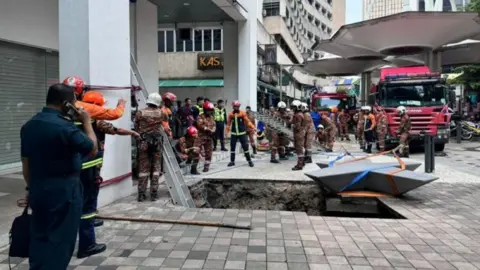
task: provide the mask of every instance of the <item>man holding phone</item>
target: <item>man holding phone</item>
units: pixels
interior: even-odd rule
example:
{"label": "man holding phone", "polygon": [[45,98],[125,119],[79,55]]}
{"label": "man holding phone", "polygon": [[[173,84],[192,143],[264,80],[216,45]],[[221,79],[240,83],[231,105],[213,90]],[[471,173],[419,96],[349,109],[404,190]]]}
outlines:
{"label": "man holding phone", "polygon": [[78,110],[77,120],[84,123],[85,133],[76,127],[70,117],[72,109],[68,108],[76,101],[74,89],[63,84],[53,84],[48,90],[45,108],[25,124],[21,130],[21,151],[23,175],[27,186],[28,194],[28,203],[32,210],[29,264],[31,269],[67,269],[69,263],[74,250],[79,224],[82,207],[82,191],[80,181],[80,174],[83,156],[95,156],[98,151],[97,139],[92,127],[90,115],[82,110]]}

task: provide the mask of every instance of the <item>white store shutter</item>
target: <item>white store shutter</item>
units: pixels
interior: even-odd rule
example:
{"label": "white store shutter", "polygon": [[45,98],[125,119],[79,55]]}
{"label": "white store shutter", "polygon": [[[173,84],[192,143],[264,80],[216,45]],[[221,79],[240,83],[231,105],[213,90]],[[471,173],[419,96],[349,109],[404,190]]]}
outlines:
{"label": "white store shutter", "polygon": [[58,82],[58,53],[48,53],[44,50],[0,41],[0,137],[0,166],[20,162],[20,130],[23,124],[44,107],[46,98],[47,85],[53,83]]}

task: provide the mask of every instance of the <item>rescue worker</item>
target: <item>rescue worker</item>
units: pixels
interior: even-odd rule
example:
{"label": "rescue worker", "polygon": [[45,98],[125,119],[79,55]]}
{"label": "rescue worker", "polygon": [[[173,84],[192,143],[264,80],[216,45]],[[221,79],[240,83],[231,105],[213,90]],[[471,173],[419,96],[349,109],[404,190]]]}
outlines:
{"label": "rescue worker", "polygon": [[365,121],[364,118],[364,113],[362,109],[361,109],[358,115],[357,130],[358,144],[359,142],[360,148],[361,150],[365,150],[364,130]]}
{"label": "rescue worker", "polygon": [[399,127],[396,133],[400,137],[399,152],[400,156],[408,158],[409,156],[409,139],[411,128],[411,122],[410,118],[406,113],[406,109],[404,106],[400,106],[396,109],[398,114],[401,117]]}
{"label": "rescue worker", "polygon": [[347,141],[351,141],[350,140],[348,133],[348,124],[351,119],[350,115],[348,113],[345,109],[342,109],[338,116],[338,119],[340,131],[340,137],[342,142],[344,139],[344,137]]}
{"label": "rescue worker", "polygon": [[254,128],[248,128],[247,132],[251,148],[252,148],[253,154],[254,155],[258,154],[257,153],[257,149],[255,140],[256,134],[256,130],[255,126],[256,120],[254,112],[252,111],[250,106],[247,106],[246,109],[247,117],[248,117],[250,122],[253,124]]}
{"label": "rescue worker", "polygon": [[353,125],[355,140],[358,141],[357,126],[359,119],[359,112],[357,112],[353,115],[352,119],[353,121]]}
{"label": "rescue worker", "polygon": [[319,143],[321,147],[325,147],[326,143],[324,127],[322,124],[320,124],[317,126],[316,139]]}
{"label": "rescue worker", "polygon": [[293,130],[294,142],[294,146],[296,151],[297,157],[297,164],[291,169],[295,171],[298,170],[302,170],[304,165],[305,139],[306,128],[304,116],[302,109],[302,103],[298,100],[294,100],[291,105],[294,112],[294,114],[291,122]]}
{"label": "rescue worker", "polygon": [[141,139],[138,143],[139,180],[138,181],[138,195],[137,199],[140,203],[146,199],[146,192],[148,184],[148,180],[150,177],[150,192],[151,200],[156,200],[158,195],[158,181],[161,176],[161,149],[162,137],[160,133],[165,121],[165,118],[160,108],[162,101],[162,97],[157,93],[150,93],[146,102],[147,107],[137,112],[135,116],[135,124],[138,133],[140,133]]}
{"label": "rescue worker", "polygon": [[64,79],[63,84],[64,84],[73,88],[77,98],[77,100],[74,104],[76,108],[81,108],[88,112],[93,119],[98,120],[116,120],[123,116],[125,106],[126,102],[123,98],[119,99],[116,108],[111,109],[102,107],[97,105],[93,104],[86,103],[82,101],[83,94],[85,93],[88,88],[82,78],[75,76],[70,76]]}
{"label": "rescue worker", "polygon": [[32,212],[29,222],[30,227],[29,242],[29,269],[41,270],[60,269],[67,269],[75,248],[76,241],[82,209],[82,188],[80,182],[80,173],[82,165],[82,156],[95,156],[98,151],[97,139],[93,129],[89,113],[81,109],[75,119],[85,124],[85,133],[81,132],[74,124],[71,117],[74,111],[66,104],[75,104],[76,99],[73,88],[62,84],[54,84],[49,87],[46,100],[46,106],[22,126],[20,133],[21,143],[21,157],[23,176],[26,184],[27,200]]}
{"label": "rescue worker", "polygon": [[220,99],[217,102],[217,107],[214,108],[214,117],[216,125],[216,130],[215,135],[213,138],[213,151],[216,151],[217,147],[217,143],[219,139],[220,141],[221,147],[221,151],[228,151],[225,147],[225,126],[227,117],[226,116],[226,111],[224,107],[224,101]]}
{"label": "rescue worker", "polygon": [[199,96],[196,101],[198,103],[192,108],[193,114],[193,116],[196,121],[198,117],[203,114],[203,105],[205,101],[204,98],[205,97]]}
{"label": "rescue worker", "polygon": [[388,119],[386,114],[383,108],[378,107],[377,110],[377,116],[376,114],[377,121],[377,125],[376,129],[377,139],[379,146],[379,151],[385,151],[385,142],[386,136],[388,129]]}
{"label": "rescue worker", "polygon": [[[276,158],[277,153],[279,150],[284,148],[280,148],[280,140],[278,132],[272,124],[267,123],[267,133],[269,134],[266,136],[271,138],[270,144],[271,146],[271,157],[270,162],[272,163],[276,163],[276,164],[280,163]],[[277,109],[280,110],[285,110],[286,108],[286,103],[282,101],[280,101],[277,105]],[[271,109],[270,111],[271,117],[275,117],[277,113],[277,111]],[[285,158],[285,154],[284,152],[280,152],[279,154],[280,158]]]}
{"label": "rescue worker", "polygon": [[335,135],[337,132],[336,126],[332,119],[326,114],[322,114],[321,117],[322,125],[326,128],[324,129],[325,135],[325,140],[326,142],[325,147],[325,151],[328,152],[332,152],[333,150],[332,151],[334,144],[335,139]]}
{"label": "rescue worker", "polygon": [[330,117],[334,124],[336,128],[336,134],[333,136],[338,137],[339,133],[338,132],[339,128],[338,121],[338,108],[336,106],[332,106],[331,109]]}
{"label": "rescue worker", "polygon": [[[228,114],[227,123],[227,128],[226,126],[227,133],[231,132],[230,141],[230,162],[228,163],[228,167],[235,166],[236,147],[237,141],[239,141],[244,152],[245,157],[250,167],[253,167],[254,165],[249,152],[247,138],[247,133],[246,135],[248,129],[255,129],[255,127],[250,121],[246,113],[240,110],[241,105],[239,101],[233,101],[232,103],[233,111]],[[231,126],[233,121],[233,127]]]}
{"label": "rescue worker", "polygon": [[362,109],[364,112],[363,116],[364,122],[364,136],[366,143],[366,147],[364,151],[367,153],[372,153],[372,146],[374,142],[374,131],[376,126],[376,122],[375,117],[371,111],[371,107],[369,106],[363,106]]}
{"label": "rescue worker", "polygon": [[177,151],[180,153],[183,160],[187,160],[187,163],[192,163],[190,173],[194,175],[200,174],[197,169],[197,167],[199,160],[199,149],[194,146],[195,142],[198,137],[198,131],[196,127],[192,126],[187,128],[186,135],[180,138],[177,144]]}
{"label": "rescue worker", "polygon": [[[290,141],[288,137],[284,132],[280,131],[277,132],[278,138],[278,144],[279,142],[278,148],[279,156],[280,160],[288,160],[288,146],[290,143]],[[293,114],[288,113],[288,108],[282,108],[279,107],[277,111],[275,113],[275,119],[280,122],[286,126],[287,126],[291,125],[291,121]],[[285,106],[286,107],[286,103]]]}
{"label": "rescue worker", "polygon": [[208,172],[210,167],[210,163],[212,158],[212,149],[213,151],[212,143],[212,138],[215,133],[216,129],[215,122],[213,114],[214,110],[214,105],[208,101],[203,104],[203,113],[197,118],[196,127],[198,131],[198,138],[195,142],[195,147],[199,148],[199,151],[203,150],[204,152],[205,160],[203,172]]}
{"label": "rescue worker", "polygon": [[306,103],[302,103],[302,109],[304,117],[303,126],[304,126],[305,134],[305,139],[304,143],[305,153],[304,163],[312,163],[312,144],[315,138],[315,128],[313,120],[310,113],[308,104]]}
{"label": "rescue worker", "polygon": [[161,106],[162,115],[163,119],[162,124],[164,130],[171,139],[173,135],[171,128],[173,122],[172,113],[172,108],[174,103],[176,99],[176,95],[170,92],[166,92],[161,97],[163,101],[163,106]]}
{"label": "rescue worker", "polygon": [[[94,157],[88,157],[83,160],[82,169],[80,175],[80,179],[83,189],[83,207],[79,230],[79,242],[77,254],[77,258],[85,258],[102,252],[106,250],[106,245],[96,243],[95,230],[95,219],[97,212],[97,208],[98,196],[102,179],[100,175],[100,171],[103,163],[104,146],[106,134],[113,135],[120,135],[133,136],[138,139],[140,136],[137,132],[116,127],[109,123],[102,120],[93,120],[93,129],[96,135],[98,147],[98,154]],[[103,107],[106,102],[102,94],[98,92],[89,91],[83,95],[83,102],[97,105]],[[75,122],[76,125],[85,132],[84,124],[81,122]]]}

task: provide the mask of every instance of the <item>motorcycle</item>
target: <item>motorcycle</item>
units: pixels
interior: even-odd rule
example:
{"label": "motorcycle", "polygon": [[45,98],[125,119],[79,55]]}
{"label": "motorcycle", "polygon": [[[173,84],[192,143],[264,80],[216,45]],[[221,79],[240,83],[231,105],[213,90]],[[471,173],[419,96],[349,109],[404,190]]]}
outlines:
{"label": "motorcycle", "polygon": [[[461,122],[460,120],[461,132],[461,136],[462,140],[470,140],[474,137],[480,137],[480,124],[475,123],[470,121],[466,121],[462,120]],[[451,135],[451,137],[456,137],[457,128],[458,128],[456,123],[452,121],[450,125]]]}

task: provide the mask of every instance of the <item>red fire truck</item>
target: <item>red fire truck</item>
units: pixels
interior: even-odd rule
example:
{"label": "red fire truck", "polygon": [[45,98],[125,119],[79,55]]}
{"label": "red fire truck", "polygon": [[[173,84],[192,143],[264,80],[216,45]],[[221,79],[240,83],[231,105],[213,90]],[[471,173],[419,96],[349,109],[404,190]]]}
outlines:
{"label": "red fire truck", "polygon": [[411,145],[421,145],[423,141],[420,135],[422,131],[435,136],[435,147],[437,151],[442,151],[449,140],[450,130],[449,131],[450,118],[450,114],[448,110],[448,100],[451,95],[450,91],[440,73],[431,73],[428,67],[424,66],[419,67],[397,68],[386,68],[381,70],[379,83],[373,89],[375,100],[375,106],[380,106],[385,110],[388,116],[389,125],[386,144],[393,145],[398,143],[398,138],[395,133],[399,126],[400,118],[395,111],[398,106],[404,106],[407,110],[407,115],[409,115],[412,123],[411,140]]}
{"label": "red fire truck", "polygon": [[332,107],[336,107],[340,111],[345,108],[351,115],[355,114],[357,105],[356,96],[354,95],[350,95],[346,92],[342,92],[328,91],[330,89],[321,89],[313,92],[310,97],[312,112],[312,117],[316,127],[320,122],[320,112],[330,112]]}

